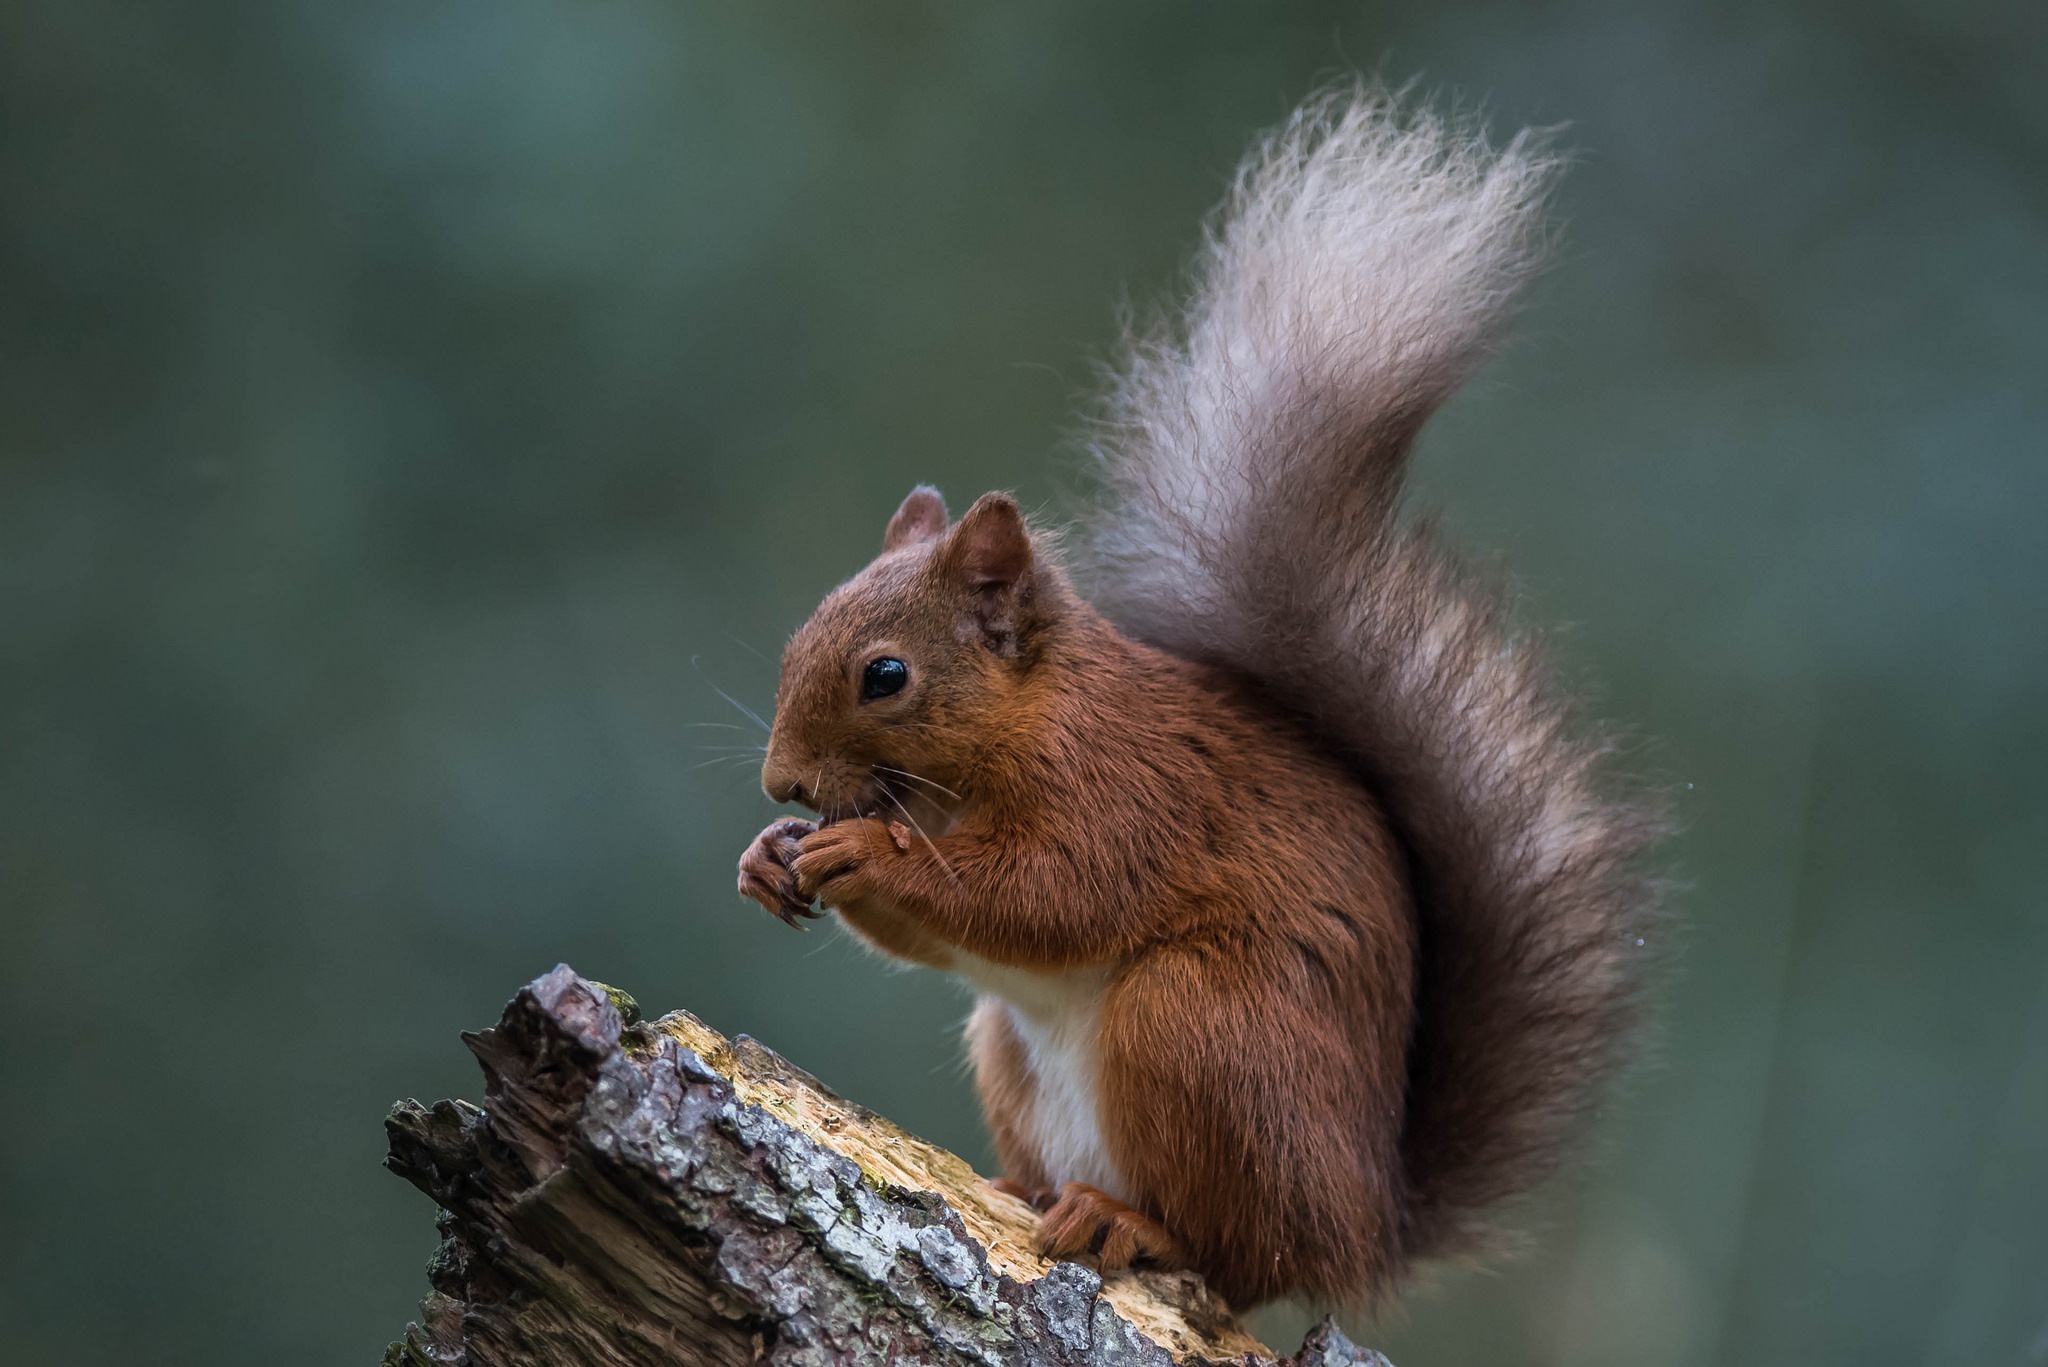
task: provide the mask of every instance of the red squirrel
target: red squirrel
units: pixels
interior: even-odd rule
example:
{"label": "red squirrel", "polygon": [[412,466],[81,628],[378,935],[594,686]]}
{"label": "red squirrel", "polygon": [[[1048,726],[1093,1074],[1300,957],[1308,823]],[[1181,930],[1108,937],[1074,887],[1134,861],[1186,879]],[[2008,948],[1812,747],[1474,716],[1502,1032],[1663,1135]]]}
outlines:
{"label": "red squirrel", "polygon": [[831,593],[786,648],[762,778],[768,795],[818,814],[771,824],[741,859],[740,890],[793,924],[821,903],[882,954],[958,974],[979,993],[965,1036],[1006,1189],[1037,1206],[1048,1255],[1195,1268],[1236,1308],[1290,1295],[1355,1305],[1386,1293],[1418,1259],[1467,1254],[1485,1243],[1489,1211],[1546,1172],[1627,1041],[1656,896],[1640,865],[1658,825],[1645,802],[1613,791],[1603,741],[1577,723],[1534,635],[1509,624],[1501,594],[1397,509],[1416,430],[1491,349],[1539,256],[1553,160],[1528,133],[1495,151],[1473,130],[1360,87],[1321,95],[1253,150],[1200,251],[1186,312],[1133,338],[1092,441],[1108,494],[1080,552],[1095,601],[1077,591],[1059,548],[1003,493],[984,495],[955,523],[935,490],[916,488],[887,525],[879,558]]}

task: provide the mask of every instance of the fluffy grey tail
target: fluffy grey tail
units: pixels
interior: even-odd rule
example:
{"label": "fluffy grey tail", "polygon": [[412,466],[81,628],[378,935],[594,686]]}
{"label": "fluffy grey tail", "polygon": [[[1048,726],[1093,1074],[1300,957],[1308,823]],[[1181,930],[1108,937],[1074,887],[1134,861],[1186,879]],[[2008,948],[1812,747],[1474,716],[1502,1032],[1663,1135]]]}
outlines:
{"label": "fluffy grey tail", "polygon": [[1411,856],[1423,955],[1403,1154],[1409,1198],[1401,1252],[1415,1258],[1473,1250],[1486,1210],[1542,1176],[1614,1062],[1629,1023],[1655,891],[1638,866],[1658,824],[1644,807],[1610,796],[1600,741],[1575,725],[1536,638],[1510,625],[1501,594],[1396,514],[1406,457],[1418,428],[1493,348],[1544,245],[1544,204],[1557,163],[1529,132],[1495,152],[1475,130],[1360,85],[1315,98],[1250,154],[1198,257],[1188,312],[1134,339],[1094,443],[1112,496],[1090,538],[1102,606],[1134,635],[1251,676],[1352,756],[1387,807]]}

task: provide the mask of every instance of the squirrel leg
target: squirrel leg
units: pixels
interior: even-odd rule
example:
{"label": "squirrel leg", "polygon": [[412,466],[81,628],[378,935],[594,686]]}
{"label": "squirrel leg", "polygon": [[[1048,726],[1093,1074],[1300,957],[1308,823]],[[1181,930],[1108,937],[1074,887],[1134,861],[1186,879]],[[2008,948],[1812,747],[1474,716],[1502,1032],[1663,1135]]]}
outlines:
{"label": "squirrel leg", "polygon": [[1105,998],[1100,1031],[1099,1082],[1106,1147],[1133,1198],[1149,1210],[1171,1212],[1172,1228],[1212,1286],[1232,1305],[1249,1306],[1296,1288],[1336,1298],[1380,1285],[1397,1252],[1400,1106],[1406,1038],[1399,1016],[1406,1002],[1334,998],[1299,953],[1240,940],[1219,944],[1179,941],[1129,965]]}
{"label": "squirrel leg", "polygon": [[1040,1246],[1046,1255],[1056,1258],[1075,1258],[1093,1253],[1102,1273],[1120,1271],[1140,1261],[1154,1267],[1170,1269],[1187,1265],[1187,1254],[1180,1241],[1160,1222],[1088,1184],[1070,1181],[1061,1187],[1058,1198],[1040,1222]]}
{"label": "squirrel leg", "polygon": [[[881,906],[914,923],[925,939],[947,950],[961,950],[1009,967],[1060,969],[1078,963],[1102,963],[1117,958],[1131,938],[1135,903],[1111,905],[1073,895],[1075,870],[1071,857],[1055,845],[1033,837],[992,838],[987,832],[963,830],[926,839],[870,817],[833,822],[805,839],[795,865],[800,893],[812,895],[854,917]],[[945,966],[947,954],[905,954],[889,943],[882,949],[916,961]]]}
{"label": "squirrel leg", "polygon": [[1038,1151],[1030,1139],[1032,1115],[1038,1102],[1037,1091],[1023,1046],[1015,1034],[1007,1005],[995,997],[979,997],[965,1028],[968,1053],[987,1126],[1005,1176],[993,1179],[991,1185],[1043,1212],[1051,1207],[1057,1195],[1050,1183]]}

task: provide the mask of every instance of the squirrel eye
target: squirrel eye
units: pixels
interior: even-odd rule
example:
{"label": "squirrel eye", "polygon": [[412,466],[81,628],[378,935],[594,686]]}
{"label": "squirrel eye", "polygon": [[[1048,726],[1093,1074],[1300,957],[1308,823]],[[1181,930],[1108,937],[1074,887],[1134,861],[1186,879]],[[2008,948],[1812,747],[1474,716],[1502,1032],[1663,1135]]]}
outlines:
{"label": "squirrel eye", "polygon": [[864,702],[887,697],[900,692],[908,682],[909,670],[904,661],[893,657],[880,657],[870,662],[863,673],[860,689],[860,700]]}

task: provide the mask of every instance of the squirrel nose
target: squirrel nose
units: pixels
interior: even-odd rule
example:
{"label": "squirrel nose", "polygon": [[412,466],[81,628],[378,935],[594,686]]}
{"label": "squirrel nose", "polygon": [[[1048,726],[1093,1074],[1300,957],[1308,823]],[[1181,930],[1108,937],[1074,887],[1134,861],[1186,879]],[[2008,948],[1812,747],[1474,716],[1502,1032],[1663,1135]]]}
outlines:
{"label": "squirrel nose", "polygon": [[771,754],[763,766],[762,783],[764,791],[774,801],[780,804],[794,802],[807,805],[805,792],[802,783],[796,778],[794,769]]}

